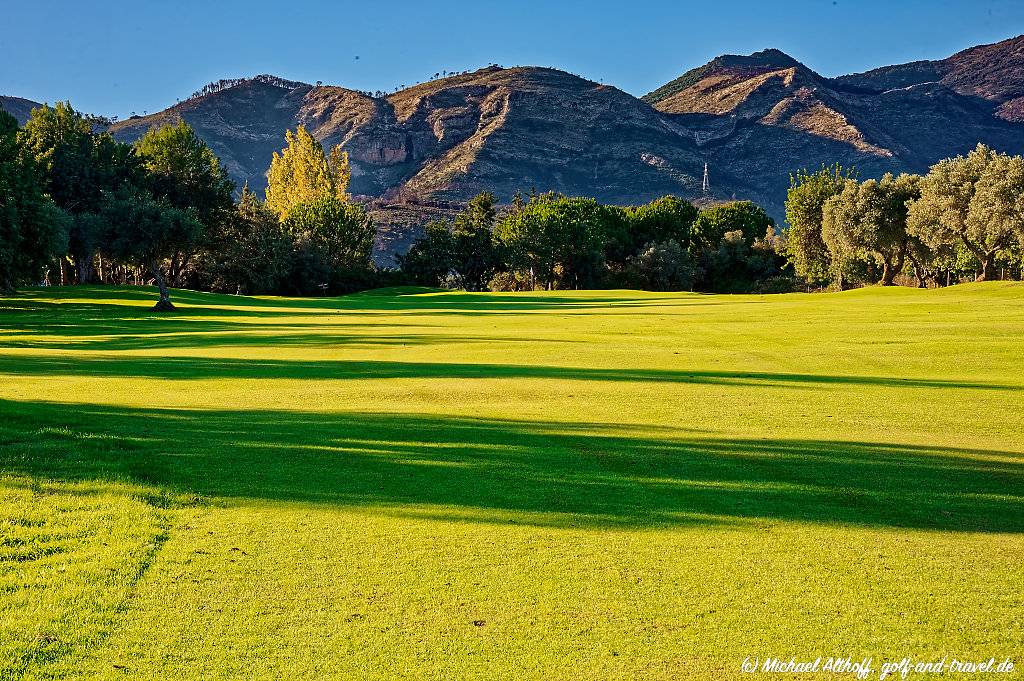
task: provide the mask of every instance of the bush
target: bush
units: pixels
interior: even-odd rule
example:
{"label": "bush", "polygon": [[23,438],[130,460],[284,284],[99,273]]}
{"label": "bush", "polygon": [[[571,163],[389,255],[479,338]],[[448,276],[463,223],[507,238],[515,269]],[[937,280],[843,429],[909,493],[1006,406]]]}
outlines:
{"label": "bush", "polygon": [[800,290],[800,282],[792,276],[786,275],[776,275],[756,282],[753,288],[753,292],[763,294],[778,294],[789,293]]}
{"label": "bush", "polygon": [[287,231],[295,241],[295,255],[289,285],[297,293],[307,295],[347,293],[364,287],[363,283],[371,279],[372,263],[371,257],[375,229],[370,217],[361,206],[344,201],[334,196],[325,196],[309,202],[296,205],[289,214],[284,224]]}
{"label": "bush", "polygon": [[528,276],[520,272],[510,271],[507,271],[498,273],[492,277],[488,285],[491,291],[508,292],[533,290],[532,283]]}
{"label": "bush", "polygon": [[674,238],[660,243],[651,243],[642,248],[639,254],[630,260],[627,269],[627,279],[635,280],[642,289],[660,291],[691,290],[696,279],[698,269],[691,255]]}

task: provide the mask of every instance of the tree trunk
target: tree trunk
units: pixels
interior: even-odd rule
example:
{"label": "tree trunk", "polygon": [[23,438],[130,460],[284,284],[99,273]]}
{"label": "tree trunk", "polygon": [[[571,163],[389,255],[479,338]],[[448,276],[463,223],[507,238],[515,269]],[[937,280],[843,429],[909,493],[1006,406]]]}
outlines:
{"label": "tree trunk", "polygon": [[923,267],[916,263],[914,263],[914,270],[915,276],[917,280],[918,288],[926,288],[927,286],[926,275]]}
{"label": "tree trunk", "polygon": [[917,288],[926,288],[926,284],[927,270],[913,253],[908,250],[905,254],[906,259],[909,259],[912,266],[917,283]]}
{"label": "tree trunk", "polygon": [[179,276],[180,278],[179,269],[179,253],[175,252],[170,261],[169,274],[172,286],[180,287]]}
{"label": "tree trunk", "polygon": [[986,281],[988,278],[994,266],[995,252],[990,252],[985,254],[983,258],[980,259],[982,268],[980,273],[976,279],[976,281]]}
{"label": "tree trunk", "polygon": [[185,252],[176,252],[172,260],[172,265],[171,272],[172,276],[171,281],[173,287],[182,287],[184,284],[184,275],[191,260],[192,254]]}
{"label": "tree trunk", "polygon": [[903,271],[908,255],[907,243],[903,243],[896,255],[896,260],[891,272],[888,285],[892,285],[894,278]]}
{"label": "tree trunk", "polygon": [[167,312],[176,310],[170,300],[170,296],[159,262],[154,260],[151,265],[152,272],[159,290],[159,299],[153,309],[154,311]]}
{"label": "tree trunk", "polygon": [[891,265],[887,259],[883,264],[883,271],[881,281],[881,286],[892,286],[896,271]]}
{"label": "tree trunk", "polygon": [[93,253],[75,255],[75,263],[77,274],[79,285],[94,283],[95,277],[95,271],[93,265]]}

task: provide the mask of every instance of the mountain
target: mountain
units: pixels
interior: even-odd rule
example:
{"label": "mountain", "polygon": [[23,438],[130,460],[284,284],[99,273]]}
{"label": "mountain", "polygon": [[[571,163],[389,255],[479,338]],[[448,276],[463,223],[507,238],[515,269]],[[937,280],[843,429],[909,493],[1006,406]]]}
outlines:
{"label": "mountain", "polygon": [[920,61],[902,65],[884,67],[863,73],[840,77],[837,82],[879,92],[929,83],[938,83],[962,95],[975,98],[995,105],[995,115],[1001,119],[1024,123],[1024,35],[997,43],[970,48],[943,60],[931,61]]}
{"label": "mountain", "polygon": [[268,81],[267,77],[245,80],[222,90],[196,97],[160,113],[119,122],[110,129],[116,138],[132,142],[153,126],[185,119],[222,159],[235,180],[259,189],[265,186],[265,174],[273,154],[283,146],[285,129],[303,125],[326,146],[340,144],[350,155],[353,170],[351,188],[354,194],[388,199],[411,198],[426,202],[463,201],[486,188],[504,199],[533,188],[591,195],[606,201],[628,202],[673,191],[694,191],[702,165],[692,133],[635,98],[619,90],[552,69],[491,67],[474,72],[435,80],[380,98],[339,87]]}
{"label": "mountain", "polygon": [[[184,120],[213,148],[237,183],[262,190],[272,154],[283,146],[285,131],[303,124],[321,143],[340,146],[351,154],[351,192],[368,205],[382,228],[377,247],[382,254],[403,250],[427,219],[453,215],[461,204],[479,191],[490,190],[505,202],[518,191],[558,191],[623,204],[643,202],[667,193],[703,201],[743,198],[755,200],[781,221],[790,172],[836,162],[856,168],[861,178],[902,171],[922,172],[942,157],[966,152],[980,142],[1014,153],[1024,153],[1024,41],[1024,37],[972,48],[942,60],[914,62],[836,78],[824,77],[780,50],[768,49],[748,55],[722,55],[638,99],[616,88],[553,69],[533,67],[489,68],[440,78],[384,96],[266,76],[217,82],[165,111],[116,123],[109,129],[120,141],[135,141],[153,126]],[[33,103],[6,97],[0,103],[24,116]],[[710,174],[710,192],[700,189],[705,162]]]}
{"label": "mountain", "polygon": [[[837,162],[856,169],[861,177],[878,176],[885,172],[922,172],[942,157],[966,152],[981,141],[1011,153],[1024,153],[1024,127],[1014,115],[1024,101],[1024,36],[992,45],[973,48],[941,61],[911,63],[833,79],[823,77],[779,50],[766,50],[746,56],[726,55],[692,70],[645,96],[644,100],[692,132],[710,168],[712,185],[721,193],[757,200],[780,218],[790,171]],[[729,176],[751,178],[750,186],[738,193]]]}
{"label": "mountain", "polygon": [[39,103],[18,97],[0,96],[0,108],[13,116],[17,119],[19,125],[23,125],[27,120],[32,109],[41,106]]}
{"label": "mountain", "polygon": [[272,154],[284,145],[284,131],[302,124],[324,145],[340,145],[349,153],[352,167],[351,193],[372,200],[376,219],[383,224],[381,250],[402,250],[428,216],[451,213],[454,206],[487,189],[506,202],[518,191],[558,191],[618,203],[646,201],[668,193],[695,195],[704,166],[692,132],[627,93],[551,68],[490,68],[434,80],[381,98],[339,87],[294,83],[266,76],[232,82],[153,115],[128,119],[111,126],[112,135],[123,141],[135,141],[151,127],[184,120],[213,148],[237,183],[262,190]]}

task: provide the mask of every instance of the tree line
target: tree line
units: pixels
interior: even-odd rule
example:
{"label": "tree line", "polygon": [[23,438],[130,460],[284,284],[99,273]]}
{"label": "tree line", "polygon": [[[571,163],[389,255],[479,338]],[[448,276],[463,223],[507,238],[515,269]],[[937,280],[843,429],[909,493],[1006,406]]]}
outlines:
{"label": "tree line", "polygon": [[428,224],[425,234],[401,260],[402,270],[419,284],[481,290],[527,290],[539,288],[632,288],[718,292],[775,292],[903,283],[919,286],[943,286],[967,280],[1021,278],[1024,259],[1024,160],[981,145],[966,155],[939,161],[923,176],[907,174],[857,181],[854,171],[835,166],[793,174],[786,202],[787,226],[779,231],[764,211],[751,202],[739,201],[700,208],[670,195],[640,207],[607,206],[590,199],[549,194],[515,198],[512,205],[498,211],[492,194],[479,194],[454,221]]}
{"label": "tree line", "polygon": [[244,186],[236,202],[234,185],[218,158],[185,122],[151,129],[134,145],[120,143],[66,103],[36,108],[22,130],[5,112],[0,113],[0,286],[7,291],[24,284],[155,283],[160,291],[156,309],[171,310],[170,287],[180,287],[236,293],[337,294],[374,284],[371,250],[376,229],[363,207],[351,201],[346,191],[350,175],[347,155],[336,149],[329,156],[303,127],[286,135],[285,148],[272,159],[265,202]]}
{"label": "tree line", "polygon": [[592,199],[549,193],[515,197],[510,206],[499,209],[493,194],[486,192],[476,196],[454,220],[429,223],[424,234],[399,261],[402,272],[417,284],[482,290],[584,289],[589,288],[639,288],[653,290],[699,290],[729,292],[789,287],[782,272],[785,262],[779,252],[774,222],[759,206],[744,200],[700,209],[676,196],[666,196],[640,207],[607,206]]}
{"label": "tree line", "polygon": [[222,79],[209,83],[191,94],[187,101],[207,96],[244,84],[252,82],[257,82],[291,90],[300,87],[309,85],[305,83],[286,79],[269,74],[262,74],[249,78]]}
{"label": "tree line", "polygon": [[764,210],[748,200],[699,207],[672,195],[638,206],[612,206],[591,199],[550,193],[517,196],[503,207],[489,191],[476,196],[453,220],[431,222],[393,270],[375,269],[371,256],[376,229],[369,214],[347,194],[351,171],[347,154],[337,147],[327,151],[302,127],[286,133],[283,150],[273,155],[263,200],[244,186],[239,193],[216,155],[185,122],[151,129],[135,144],[120,143],[67,103],[34,109],[24,128],[0,111],[0,290],[35,284],[154,283],[159,290],[158,309],[171,310],[171,287],[246,294],[333,295],[376,286],[407,283],[478,290],[621,288],[723,292],[778,292],[798,289],[903,283],[934,287],[968,279],[1020,278],[1024,232],[1024,159],[1001,154],[981,145],[967,155],[940,161],[924,176],[903,174],[858,182],[853,171],[836,166],[793,174],[786,202],[787,226],[780,231]]}
{"label": "tree line", "polygon": [[789,227],[783,234],[783,248],[795,274],[811,285],[841,288],[867,284],[893,285],[899,275],[921,287],[947,285],[961,281],[1020,277],[1024,254],[1024,157],[999,153],[981,144],[968,154],[938,161],[925,176],[904,174],[857,182],[853,172],[835,166],[793,175],[787,197],[786,214]]}

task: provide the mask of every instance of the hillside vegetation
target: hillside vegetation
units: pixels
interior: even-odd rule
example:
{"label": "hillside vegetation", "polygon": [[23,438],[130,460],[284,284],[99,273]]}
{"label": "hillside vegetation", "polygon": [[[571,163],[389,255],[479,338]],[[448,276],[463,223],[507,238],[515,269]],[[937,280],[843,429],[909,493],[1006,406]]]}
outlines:
{"label": "hillside vegetation", "polygon": [[395,289],[329,299],[253,298],[175,291],[176,316],[152,315],[153,290],[106,287],[32,289],[0,299],[0,632],[0,678],[647,678],[738,678],[746,656],[1007,657],[1024,650],[1024,410],[1024,284],[991,282],[931,290],[876,288],[822,295],[734,296],[610,291],[497,294]]}
{"label": "hillside vegetation", "polygon": [[120,121],[110,130],[121,141],[135,141],[152,127],[185,120],[221,158],[236,184],[262,189],[270,159],[286,129],[304,125],[326,146],[341,144],[353,161],[353,192],[375,200],[378,222],[389,224],[389,239],[407,244],[406,234],[424,222],[409,216],[409,205],[434,215],[487,189],[505,203],[518,191],[554,191],[621,204],[643,203],[665,194],[700,198],[704,164],[711,166],[711,199],[739,198],[757,202],[780,222],[790,172],[836,162],[859,169],[861,178],[879,177],[886,172],[921,172],[943,157],[964,153],[980,142],[1009,153],[1023,153],[1021,67],[1024,35],[994,44],[975,47],[942,60],[890,66],[865,73],[829,79],[775,48],[744,55],[720,55],[639,99],[610,85],[551,68],[490,66],[476,71],[438,77],[388,93],[367,93],[336,86],[289,83],[267,77],[237,80],[237,84],[180,103],[161,112]]}

